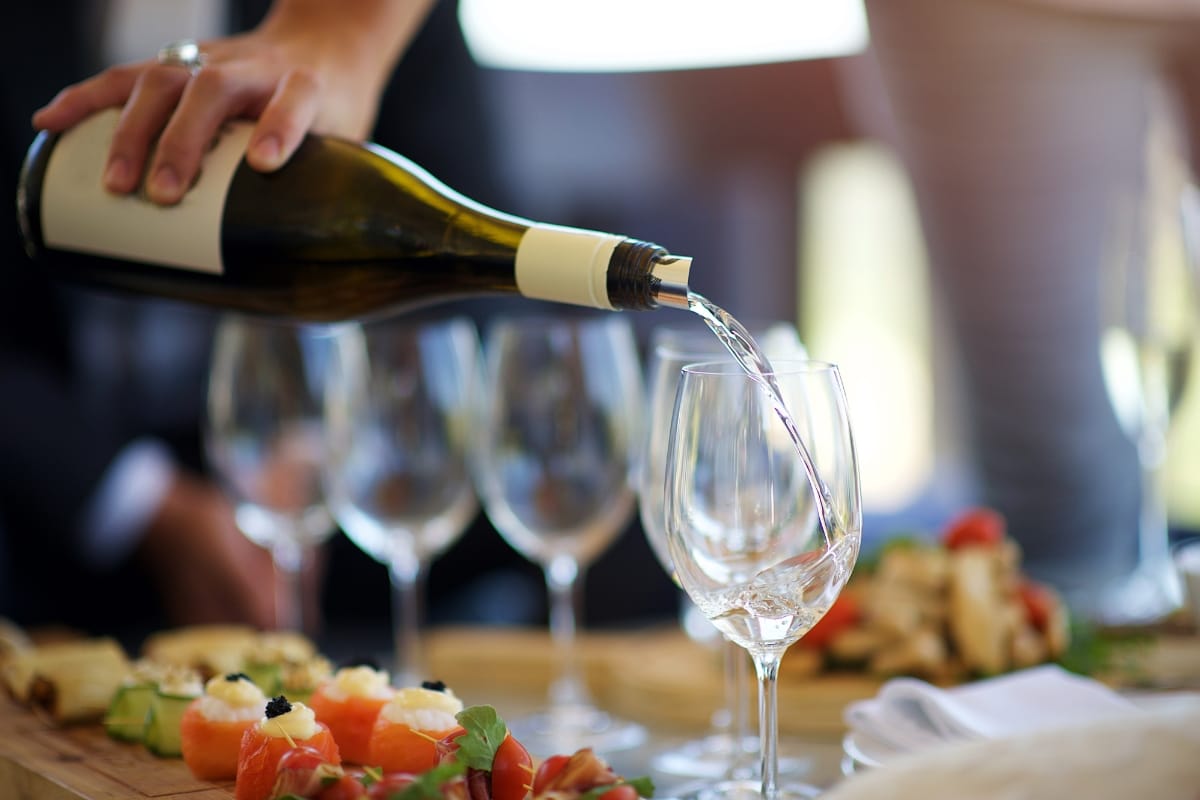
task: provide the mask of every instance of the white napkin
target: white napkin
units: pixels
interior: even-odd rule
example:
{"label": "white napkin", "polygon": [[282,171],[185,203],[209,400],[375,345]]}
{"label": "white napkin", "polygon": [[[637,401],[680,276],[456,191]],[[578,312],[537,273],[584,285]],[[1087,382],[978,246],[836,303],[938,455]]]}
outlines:
{"label": "white napkin", "polygon": [[1057,727],[1075,725],[1130,712],[1138,708],[1131,701],[1097,681],[1068,672],[1057,665],[1045,665],[946,689],[912,678],[895,678],[885,683],[875,697],[850,704],[843,715],[852,735],[857,731],[898,752],[910,752],[953,741],[1004,737]]}

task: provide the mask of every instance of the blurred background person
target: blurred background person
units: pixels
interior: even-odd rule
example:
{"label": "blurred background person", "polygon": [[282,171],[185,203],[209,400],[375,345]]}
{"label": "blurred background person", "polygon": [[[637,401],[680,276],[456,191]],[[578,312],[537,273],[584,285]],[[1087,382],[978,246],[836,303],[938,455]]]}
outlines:
{"label": "blurred background person", "polygon": [[[555,74],[516,70],[483,70],[469,61],[454,19],[454,4],[441,3],[408,46],[378,107],[374,128],[329,126],[327,90],[360,111],[348,117],[368,120],[377,101],[371,80],[347,80],[355,64],[319,71],[326,53],[319,48],[284,46],[304,39],[304,31],[287,25],[258,27],[251,37],[207,41],[208,62],[197,76],[155,67],[145,39],[114,61],[139,61],[139,66],[102,75],[103,105],[122,105],[134,90],[138,76],[156,72],[168,82],[141,85],[141,102],[158,95],[170,109],[187,91],[199,107],[219,110],[205,122],[214,126],[224,116],[259,116],[276,89],[292,100],[293,128],[370,137],[423,165],[454,188],[482,202],[529,217],[647,236],[682,252],[699,253],[695,287],[741,318],[796,320],[799,285],[796,254],[797,219],[805,201],[797,193],[797,171],[821,145],[850,135],[830,60],[635,74]],[[513,555],[483,519],[434,566],[430,577],[431,620],[531,621],[542,613],[540,577]],[[587,611],[589,623],[629,622],[672,613],[677,594],[651,554],[634,520],[625,533],[589,574]],[[381,570],[337,536],[330,546],[325,604],[329,616],[352,620],[387,609],[386,581]],[[61,96],[54,112],[37,116],[37,124],[60,128],[93,108],[76,97]],[[268,8],[262,2],[228,16],[230,30],[249,30]],[[341,574],[371,569],[378,580],[354,582],[355,592],[339,590]],[[483,327],[498,305],[489,300],[466,306]],[[364,68],[373,75],[392,57],[388,52],[357,48],[377,59]],[[96,71],[83,66],[57,78],[59,88]],[[296,64],[315,71],[321,81],[287,78]],[[273,8],[322,9],[329,4],[280,1]],[[169,26],[157,33],[157,44],[190,32]],[[53,95],[52,89],[29,93],[31,110]],[[635,318],[642,331],[657,323],[657,313]],[[252,87],[237,107],[228,99],[250,83]],[[214,87],[232,94],[205,97],[199,87]],[[429,30],[440,23],[447,38],[439,41]],[[478,598],[499,596],[506,602],[481,603]],[[195,126],[180,126],[205,142]]]}
{"label": "blurred background person", "polygon": [[1113,254],[1117,201],[1146,197],[1148,136],[1163,97],[1194,167],[1200,133],[1200,4],[1184,0],[866,0],[872,40],[870,58],[846,65],[862,128],[894,145],[912,181],[926,243],[934,293],[949,332],[981,501],[1003,512],[1034,576],[1053,583],[1084,613],[1140,621],[1171,609],[1160,597],[1153,608],[1112,608],[1111,601],[1137,565],[1140,476],[1134,445],[1118,425],[1101,370],[1102,266]]}
{"label": "blurred background person", "polygon": [[[23,624],[65,624],[102,632],[125,631],[131,640],[163,625],[223,621],[271,627],[275,621],[273,574],[269,556],[236,531],[231,505],[207,475],[199,434],[216,312],[208,309],[57,284],[26,262],[15,223],[4,227],[5,267],[0,273],[0,374],[3,378],[0,474],[0,612]],[[207,39],[227,30],[251,30],[268,13],[268,2],[71,2],[64,0],[4,12],[4,182],[12,188],[31,135],[28,116],[62,88],[111,64],[139,59],[165,41],[185,34]],[[377,135],[475,197],[498,202],[488,129],[482,118],[476,69],[466,52],[452,2],[430,9],[431,4],[405,4],[415,16],[407,29],[388,32],[374,82],[361,79],[354,85],[362,100],[343,112],[353,122],[343,132],[361,139],[369,130],[381,94],[392,113],[378,125]],[[473,564],[509,553],[501,541],[475,534]],[[353,585],[354,553],[339,542],[328,560]],[[387,595],[380,593],[379,616],[386,619]],[[466,600],[461,614],[479,610]],[[537,581],[530,596],[543,594]]]}

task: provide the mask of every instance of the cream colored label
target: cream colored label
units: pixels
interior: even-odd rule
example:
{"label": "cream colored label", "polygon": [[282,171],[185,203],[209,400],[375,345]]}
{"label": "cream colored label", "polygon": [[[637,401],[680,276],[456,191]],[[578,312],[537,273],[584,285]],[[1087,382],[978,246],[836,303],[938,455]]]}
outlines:
{"label": "cream colored label", "polygon": [[221,253],[221,221],[226,197],[233,175],[245,152],[253,126],[244,122],[227,124],[213,149],[205,156],[199,178],[177,206],[161,207],[137,195],[117,196],[104,189],[102,181],[109,145],[120,113],[114,108],[97,113],[61,135],[50,157],[44,177],[41,204],[43,238],[47,247],[218,274],[223,272]]}
{"label": "cream colored label", "polygon": [[516,283],[521,294],[527,297],[613,310],[607,290],[607,271],[613,250],[623,237],[578,229],[546,225],[535,225],[524,234],[518,247],[516,258]]}

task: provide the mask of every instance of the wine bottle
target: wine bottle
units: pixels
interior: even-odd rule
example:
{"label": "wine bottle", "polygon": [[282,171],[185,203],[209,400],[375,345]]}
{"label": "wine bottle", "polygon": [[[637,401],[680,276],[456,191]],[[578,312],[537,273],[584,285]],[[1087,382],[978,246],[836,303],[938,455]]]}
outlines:
{"label": "wine bottle", "polygon": [[671,255],[659,245],[606,233],[539,223],[490,209],[451,190],[415,164],[379,146],[309,134],[286,166],[273,173],[257,173],[243,159],[252,126],[246,122],[228,122],[207,154],[195,184],[177,206],[161,207],[136,194],[118,197],[103,189],[101,174],[117,118],[115,109],[98,113],[62,134],[39,133],[26,156],[17,192],[19,221],[27,252],[56,275],[81,282],[268,315],[318,322],[375,316],[434,301],[492,293],[518,293],[528,297],[608,309],[648,309],[663,305],[687,308],[689,258]]}

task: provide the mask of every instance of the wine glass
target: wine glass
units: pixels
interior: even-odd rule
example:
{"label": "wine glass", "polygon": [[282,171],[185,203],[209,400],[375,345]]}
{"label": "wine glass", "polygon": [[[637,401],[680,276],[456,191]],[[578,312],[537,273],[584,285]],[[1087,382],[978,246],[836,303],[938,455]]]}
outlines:
{"label": "wine glass", "polygon": [[[635,473],[641,523],[648,542],[663,568],[674,578],[663,517],[667,443],[681,367],[692,362],[731,358],[724,346],[699,319],[693,326],[677,324],[657,326],[652,330],[646,371],[649,403],[648,419]],[[700,778],[741,777],[753,773],[759,739],[749,735],[749,699],[746,656],[742,648],[720,635],[724,678],[724,705],[713,714],[711,733],[657,753],[651,762],[656,771]],[[753,337],[769,358],[803,358],[807,355],[794,325],[780,322],[751,326]],[[698,628],[691,618],[699,615],[698,625],[716,634],[689,599],[683,613],[684,630],[691,632]],[[804,759],[781,759],[781,771],[796,771],[806,766]]]}
{"label": "wine glass", "polygon": [[467,463],[475,394],[479,389],[478,338],[473,322],[463,317],[422,323],[399,318],[345,326],[339,331],[330,365],[325,394],[329,455],[324,473],[329,505],[338,524],[355,545],[388,568],[392,592],[394,679],[398,686],[419,685],[423,674],[420,638],[424,581],[431,561],[456,541],[479,510]]}
{"label": "wine glass", "polygon": [[837,366],[822,362],[777,360],[768,372],[752,377],[736,363],[710,362],[683,367],[669,437],[665,494],[665,521],[670,555],[681,585],[704,614],[722,633],[751,654],[758,675],[762,798],[812,795],[811,787],[782,787],[778,784],[776,679],[782,654],[824,615],[847,582],[860,549],[862,519],[858,471],[842,383]]}
{"label": "wine glass", "polygon": [[1171,557],[1166,502],[1165,468],[1170,421],[1184,393],[1196,343],[1200,304],[1200,203],[1194,186],[1185,183],[1177,194],[1182,249],[1175,253],[1152,247],[1156,205],[1145,198],[1122,204],[1111,228],[1113,237],[1102,277],[1101,358],[1108,395],[1121,428],[1135,445],[1141,477],[1141,505],[1138,523],[1137,564],[1132,573],[1100,592],[1096,617],[1108,624],[1143,624],[1161,619],[1182,604],[1182,587]]}
{"label": "wine glass", "polygon": [[207,458],[234,504],[237,526],[250,540],[270,551],[280,580],[276,601],[276,627],[315,634],[315,602],[305,595],[300,578],[310,566],[316,548],[333,533],[333,523],[322,493],[320,469],[324,456],[321,377],[329,344],[324,329],[227,314],[218,325],[209,376],[204,436]]}
{"label": "wine glass", "polygon": [[585,570],[614,540],[632,516],[634,503],[630,469],[641,402],[641,378],[632,330],[625,317],[605,316],[535,316],[500,319],[490,329],[485,348],[487,372],[485,421],[480,427],[476,465],[477,488],[488,518],[511,547],[543,569],[548,589],[550,630],[561,662],[560,676],[551,685],[548,711],[509,721],[515,734],[532,751],[543,756],[590,746],[603,753],[637,746],[647,735],[640,725],[615,718],[595,707],[580,675],[574,644],[580,617],[580,587]]}

